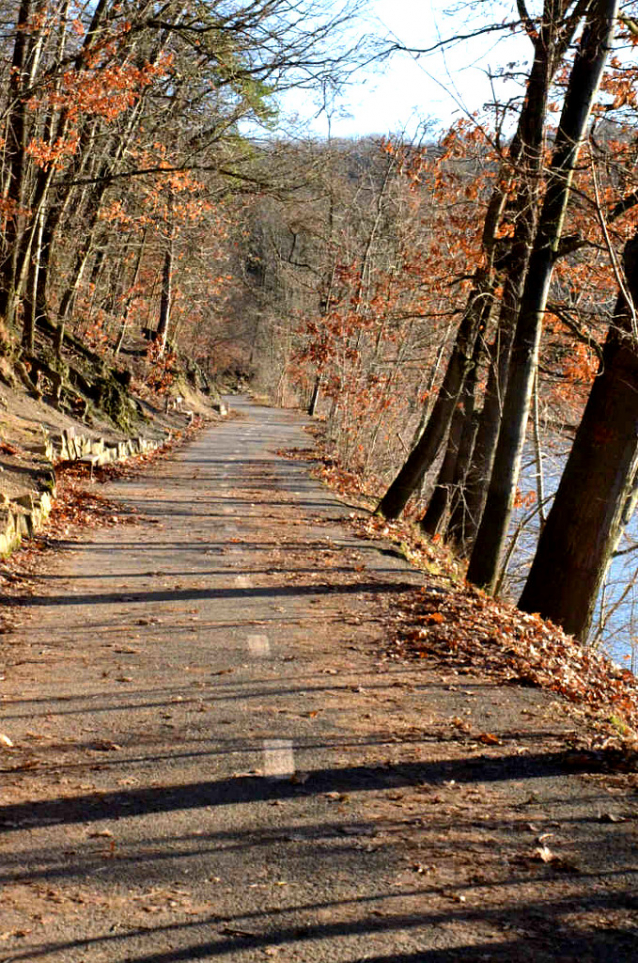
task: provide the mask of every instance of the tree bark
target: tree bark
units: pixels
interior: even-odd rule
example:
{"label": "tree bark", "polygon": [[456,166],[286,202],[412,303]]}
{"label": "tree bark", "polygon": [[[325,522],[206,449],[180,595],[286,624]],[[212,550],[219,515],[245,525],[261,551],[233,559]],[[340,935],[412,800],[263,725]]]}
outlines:
{"label": "tree bark", "polygon": [[172,301],[172,287],[173,259],[174,247],[172,238],[170,238],[167,245],[163,262],[159,320],[155,340],[159,344],[160,356],[163,355],[167,345]]}
{"label": "tree bark", "polygon": [[12,327],[26,277],[26,271],[22,270],[19,261],[20,249],[27,217],[26,208],[28,157],[26,151],[30,121],[30,115],[25,94],[37,68],[45,35],[43,24],[37,30],[31,26],[31,18],[40,14],[44,7],[43,1],[21,0],[17,16],[15,37],[9,76],[8,93],[9,102],[6,117],[5,178],[2,195],[13,205],[6,219],[2,241],[2,258],[0,262],[0,312],[8,326]]}
{"label": "tree bark", "polygon": [[427,423],[418,441],[395,479],[386,492],[376,511],[388,519],[398,518],[411,496],[421,483],[426,473],[435,460],[448,432],[459,398],[478,332],[484,300],[491,296],[491,281],[486,277],[482,277],[482,284],[477,284],[459,327],[443,381],[439,390]]}
{"label": "tree bark", "polygon": [[315,380],[311,397],[308,407],[308,412],[309,416],[314,417],[316,414],[320,397],[321,389],[322,377],[319,373],[315,375]]}
{"label": "tree bark", "polygon": [[480,360],[484,347],[482,333],[476,339],[470,367],[465,377],[462,392],[452,419],[446,450],[434,490],[431,495],[427,510],[420,522],[421,529],[430,536],[436,535],[441,530],[451,500],[458,462],[461,451],[462,440],[467,437],[468,426],[472,423],[475,401],[475,392]]}
{"label": "tree bark", "polygon": [[524,207],[517,222],[517,237],[504,286],[504,291],[497,331],[491,350],[491,363],[471,459],[463,484],[453,507],[446,535],[461,556],[468,557],[474,544],[485,506],[497,442],[508,375],[517,314],[524,281],[528,267],[533,229],[536,222],[535,206],[531,201],[530,193],[524,192],[529,203]]}
{"label": "tree bark", "polygon": [[120,329],[114,350],[114,355],[117,357],[121,351],[129,320],[129,315],[132,304],[135,298],[135,290],[138,282],[145,250],[149,229],[146,228],[139,244],[132,276],[129,285],[129,290],[123,306]]}
{"label": "tree bark", "polygon": [[[632,311],[621,292],[603,350],[603,357],[551,509],[541,535],[533,563],[519,603],[523,611],[540,613],[583,641],[587,638],[598,596],[613,550],[625,524],[625,510],[638,464],[638,344],[632,326]],[[634,304],[638,303],[638,234],[626,244],[623,261],[628,288]]]}

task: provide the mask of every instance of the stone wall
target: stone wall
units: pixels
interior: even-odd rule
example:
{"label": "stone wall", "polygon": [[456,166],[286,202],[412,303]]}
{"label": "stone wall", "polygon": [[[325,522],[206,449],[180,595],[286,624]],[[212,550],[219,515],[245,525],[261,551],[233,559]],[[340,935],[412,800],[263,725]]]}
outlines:
{"label": "stone wall", "polygon": [[52,509],[55,496],[55,477],[53,469],[55,465],[64,462],[82,462],[91,466],[91,473],[94,467],[122,461],[158,448],[163,442],[137,437],[113,443],[64,430],[59,436],[50,436],[44,431],[45,439],[41,451],[52,465],[52,482],[50,491],[31,492],[6,502],[0,506],[0,556],[6,557],[18,546],[24,537],[30,537],[40,529]]}

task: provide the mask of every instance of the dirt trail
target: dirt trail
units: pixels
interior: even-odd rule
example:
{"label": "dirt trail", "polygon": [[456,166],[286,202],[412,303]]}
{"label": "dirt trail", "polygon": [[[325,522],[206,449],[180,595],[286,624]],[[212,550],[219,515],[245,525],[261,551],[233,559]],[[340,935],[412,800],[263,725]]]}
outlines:
{"label": "dirt trail", "polygon": [[309,475],[307,465],[277,456],[277,449],[308,445],[298,415],[237,402],[240,417],[205,433],[181,452],[134,480],[109,486],[108,496],[139,512],[137,524],[81,534],[69,543],[21,606],[19,629],[1,639],[7,664],[0,682],[0,729],[14,744],[0,747],[0,960],[54,963],[176,963],[189,960],[388,961],[637,960],[636,777],[606,774],[584,776],[571,770],[564,746],[575,721],[560,703],[535,690],[500,686],[477,671],[389,662],[384,655],[392,602],[424,578],[378,544],[356,539],[347,526],[348,509]]}

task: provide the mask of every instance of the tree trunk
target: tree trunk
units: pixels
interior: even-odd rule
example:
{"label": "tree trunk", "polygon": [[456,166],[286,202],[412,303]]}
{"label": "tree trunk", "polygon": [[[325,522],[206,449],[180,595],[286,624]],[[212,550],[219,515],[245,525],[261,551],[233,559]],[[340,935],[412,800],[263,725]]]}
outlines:
{"label": "tree trunk", "polygon": [[146,228],[139,245],[132,277],[129,286],[129,290],[123,306],[120,329],[114,351],[114,355],[117,357],[121,350],[128,325],[129,315],[132,304],[135,298],[135,289],[138,282],[147,240],[149,229]]}
{"label": "tree trunk", "polygon": [[170,319],[172,298],[173,249],[173,242],[170,238],[165,253],[162,274],[162,286],[161,291],[159,320],[155,340],[159,345],[161,357],[166,349]]}
{"label": "tree trunk", "polygon": [[[440,470],[436,485],[430,499],[427,510],[420,523],[422,530],[432,537],[440,531],[451,500],[459,456],[461,451],[462,439],[467,438],[468,427],[473,421],[475,394],[480,358],[483,351],[483,338],[480,334],[476,340],[470,368],[465,377],[462,392],[451,422],[446,451]],[[489,304],[484,312],[489,314]]]}
{"label": "tree trunk", "polygon": [[321,389],[322,378],[321,374],[317,374],[315,378],[312,394],[308,407],[308,416],[315,417],[319,401]]}
{"label": "tree trunk", "polygon": [[459,327],[445,375],[425,428],[400,471],[377,507],[377,512],[390,520],[399,517],[411,496],[420,485],[426,473],[432,465],[448,432],[459,398],[478,332],[484,301],[491,296],[491,282],[484,276],[481,284],[477,284]]}
{"label": "tree trunk", "polygon": [[618,9],[618,0],[597,0],[593,7],[571,71],[555,145],[549,179],[527,277],[513,346],[509,377],[499,437],[485,509],[468,568],[467,580],[493,591],[513,507],[537,363],[542,325],[554,263],[562,230],[574,170],[593,104],[607,59]]}
{"label": "tree trunk", "polygon": [[[4,198],[11,204],[3,231],[2,245],[2,258],[0,262],[0,312],[9,326],[13,325],[25,278],[19,264],[19,254],[26,222],[27,173],[29,161],[26,151],[30,119],[30,113],[24,91],[27,90],[38,65],[44,36],[43,25],[38,29],[33,28],[32,19],[41,13],[44,5],[42,1],[35,3],[31,0],[21,0],[17,16],[16,29],[8,87],[9,104],[5,120],[6,130]],[[22,272],[22,286],[19,276]]]}
{"label": "tree trunk", "polygon": [[[638,344],[632,326],[632,312],[621,292],[603,350],[603,357],[551,509],[541,535],[533,563],[519,603],[523,611],[540,613],[583,641],[587,638],[600,588],[612,553],[625,523],[625,509],[638,464]],[[625,245],[624,268],[633,303],[638,303],[638,234]]]}
{"label": "tree trunk", "polygon": [[445,540],[451,544],[456,551],[463,530],[467,480],[476,444],[479,426],[479,415],[472,405],[472,419],[466,419],[461,437],[455,468],[452,497],[450,505],[450,511],[444,534]]}
{"label": "tree trunk", "polygon": [[431,537],[437,535],[443,524],[451,499],[453,482],[460,440],[465,422],[465,417],[460,404],[453,415],[447,442],[445,455],[439,471],[436,483],[429,500],[427,509],[420,522],[421,529]]}
{"label": "tree trunk", "polygon": [[[534,204],[530,202],[521,212],[517,224],[518,240],[515,244],[504,287],[504,292],[497,332],[491,350],[491,363],[481,412],[476,433],[471,462],[452,510],[446,536],[461,556],[468,557],[472,549],[484,510],[498,437],[504,396],[506,388],[517,313],[524,281],[528,267],[532,233],[536,221]],[[529,192],[525,192],[527,200],[531,200]]]}

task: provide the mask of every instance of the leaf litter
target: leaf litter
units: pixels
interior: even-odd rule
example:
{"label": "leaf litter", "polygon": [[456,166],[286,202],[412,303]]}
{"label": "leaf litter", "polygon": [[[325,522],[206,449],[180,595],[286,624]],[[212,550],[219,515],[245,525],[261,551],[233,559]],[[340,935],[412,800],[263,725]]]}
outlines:
{"label": "leaf litter", "polygon": [[[582,711],[596,730],[589,743],[601,762],[624,769],[635,769],[638,764],[638,678],[594,647],[582,644],[537,614],[522,613],[509,601],[494,598],[464,581],[462,564],[439,540],[426,538],[407,513],[403,519],[394,522],[371,514],[378,501],[363,490],[357,476],[341,469],[336,459],[327,452],[319,437],[314,448],[279,451],[283,457],[314,463],[313,473],[334,491],[356,501],[360,510],[349,513],[349,525],[360,538],[391,543],[390,551],[425,573],[425,586],[403,594],[393,605],[393,636],[387,654],[393,660],[416,661],[479,668],[499,681],[540,688],[557,694]],[[481,732],[476,738],[485,745],[500,745],[498,735]],[[582,764],[593,762],[590,756]],[[318,435],[313,426],[309,433]]]}
{"label": "leaf litter", "polygon": [[[638,759],[638,680],[630,671],[617,665],[596,649],[580,644],[557,627],[535,615],[520,612],[512,604],[493,598],[467,584],[443,595],[425,586],[397,602],[395,636],[389,651],[393,659],[427,660],[481,668],[505,682],[537,687],[554,692],[585,710],[590,721],[597,723],[600,735],[594,742],[599,749],[615,747],[627,764]],[[479,739],[486,744],[499,741],[486,734]]]}

